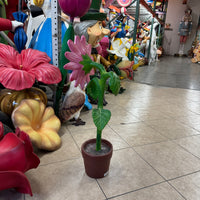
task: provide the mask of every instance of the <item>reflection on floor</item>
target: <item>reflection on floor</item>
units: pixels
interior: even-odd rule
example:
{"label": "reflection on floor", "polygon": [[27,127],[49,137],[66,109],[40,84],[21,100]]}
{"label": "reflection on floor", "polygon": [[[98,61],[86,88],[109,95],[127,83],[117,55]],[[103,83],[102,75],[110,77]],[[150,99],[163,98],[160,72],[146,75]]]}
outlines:
{"label": "reflection on floor", "polygon": [[190,59],[185,57],[186,58],[178,57],[171,57],[167,56],[169,57],[161,57],[159,62],[157,62],[149,66],[140,67],[138,71],[135,75],[135,81],[137,82],[144,83],[152,85],[163,86],[177,88],[182,88],[189,89],[200,90],[200,65],[198,64],[192,63]]}
{"label": "reflection on floor", "polygon": [[[137,81],[141,80],[143,76],[147,82],[154,79],[153,86],[126,80],[121,83],[126,89],[124,93],[120,94],[116,97],[111,94],[106,94],[106,99],[109,104],[105,107],[111,110],[112,114],[112,118],[103,132],[103,137],[112,142],[114,150],[109,173],[105,178],[96,180],[90,178],[85,174],[84,169],[83,162],[80,151],[81,144],[86,140],[95,136],[95,128],[92,122],[91,111],[85,111],[81,113],[81,118],[86,121],[86,125],[81,127],[75,127],[66,123],[62,127],[60,133],[62,140],[62,146],[59,150],[49,153],[38,153],[41,160],[39,167],[31,170],[26,173],[31,185],[33,193],[33,197],[17,193],[13,190],[9,190],[0,192],[0,200],[103,200],[107,199],[120,200],[198,200],[200,196],[200,105],[200,91],[190,89],[198,89],[198,84],[193,84],[199,71],[195,66],[191,65],[187,59],[179,59],[175,61],[174,70],[169,62],[160,61],[155,68],[148,66],[139,69],[136,76]],[[168,86],[178,87],[180,88],[161,87],[163,83],[168,83]],[[155,71],[164,76],[159,78]],[[188,71],[184,65],[184,61],[188,66]],[[159,87],[154,86],[157,80]],[[177,77],[169,80],[168,77]],[[187,86],[189,89],[180,89]],[[183,74],[180,66],[183,66]],[[157,69],[159,64],[161,69]]]}

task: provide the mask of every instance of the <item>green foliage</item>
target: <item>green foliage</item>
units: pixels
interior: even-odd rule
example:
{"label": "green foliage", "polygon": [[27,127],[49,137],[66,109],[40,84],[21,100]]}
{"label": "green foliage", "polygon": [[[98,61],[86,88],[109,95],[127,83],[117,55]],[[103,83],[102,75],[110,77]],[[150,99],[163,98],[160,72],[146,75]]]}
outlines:
{"label": "green foliage", "polygon": [[115,73],[111,71],[112,72],[109,72],[110,77],[109,81],[109,85],[111,90],[114,95],[117,95],[119,93],[120,85],[120,81],[118,77]]}
{"label": "green foliage", "polygon": [[95,100],[97,100],[100,92],[99,90],[100,88],[100,83],[98,78],[96,77],[94,78],[88,83],[87,88],[87,93]]}
{"label": "green foliage", "polygon": [[111,117],[111,112],[108,110],[100,108],[96,109],[93,109],[92,113],[93,121],[95,125],[99,131],[102,131],[109,121]]}
{"label": "green foliage", "polygon": [[106,72],[105,67],[104,69],[103,65],[100,64],[93,61],[92,60],[86,53],[86,55],[82,55],[83,60],[79,63],[82,64],[84,66],[83,69],[85,72],[85,74],[89,73],[92,69],[93,68],[97,68],[100,72],[101,73]]}
{"label": "green foliage", "polygon": [[92,113],[93,121],[96,127],[97,127],[96,148],[97,151],[101,150],[101,139],[102,131],[105,127],[109,121],[111,117],[111,113],[109,110],[103,109],[103,102],[104,94],[106,87],[106,82],[108,78],[109,80],[109,85],[112,92],[116,95],[118,94],[120,87],[120,81],[118,76],[113,72],[107,72],[103,66],[103,65],[97,63],[92,61],[88,55],[82,55],[83,59],[80,63],[84,66],[83,69],[86,75],[88,73],[93,69],[91,68],[98,69],[100,73],[100,78],[95,77],[88,83],[87,87],[87,91],[88,93],[93,99],[98,100],[98,107],[97,109],[93,109]]}

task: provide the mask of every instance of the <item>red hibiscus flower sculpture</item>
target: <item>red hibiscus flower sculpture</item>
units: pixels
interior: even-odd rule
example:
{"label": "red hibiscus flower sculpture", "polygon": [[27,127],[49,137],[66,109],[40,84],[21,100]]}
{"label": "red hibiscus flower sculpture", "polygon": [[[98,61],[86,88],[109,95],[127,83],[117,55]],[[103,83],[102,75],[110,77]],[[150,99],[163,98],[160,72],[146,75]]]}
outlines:
{"label": "red hibiscus flower sculpture", "polygon": [[0,145],[0,190],[8,189],[11,188],[15,188],[18,192],[30,194],[32,197],[32,193],[31,189],[30,184],[24,173],[25,172],[30,169],[35,168],[39,165],[40,161],[36,154],[33,152],[33,148],[28,135],[24,132],[19,130],[17,127],[16,132],[17,133],[9,133],[4,136],[3,135],[3,126],[1,122],[0,123],[0,140],[1,138]]}
{"label": "red hibiscus flower sculpture", "polygon": [[36,80],[37,80],[46,84],[55,84],[61,82],[61,74],[59,68],[49,63],[51,59],[47,55],[46,53],[37,50],[29,49],[22,50],[21,55],[12,47],[8,45],[2,44],[0,42],[0,82],[5,88],[13,90],[21,90],[32,87]]}

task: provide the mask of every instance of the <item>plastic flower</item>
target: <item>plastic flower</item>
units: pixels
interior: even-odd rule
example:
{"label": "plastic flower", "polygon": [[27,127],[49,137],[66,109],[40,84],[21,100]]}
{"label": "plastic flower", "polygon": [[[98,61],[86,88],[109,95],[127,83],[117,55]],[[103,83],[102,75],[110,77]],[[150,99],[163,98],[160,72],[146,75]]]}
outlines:
{"label": "plastic flower", "polygon": [[139,50],[139,46],[136,42],[132,47],[131,45],[130,52],[130,53],[134,53],[138,51]]}
{"label": "plastic flower", "polygon": [[65,69],[72,70],[72,74],[70,76],[70,81],[76,80],[75,81],[75,87],[77,87],[80,83],[81,88],[84,89],[86,82],[87,84],[90,80],[90,75],[92,75],[94,74],[94,70],[92,69],[90,73],[86,74],[85,75],[85,71],[82,70],[83,66],[83,65],[79,63],[83,60],[82,55],[86,55],[87,54],[92,60],[91,51],[91,45],[86,42],[85,36],[81,36],[81,40],[79,37],[80,36],[75,36],[75,40],[74,44],[72,40],[70,40],[68,41],[68,45],[71,51],[72,52],[66,52],[65,55],[66,57],[70,62],[65,65],[64,66]]}
{"label": "plastic flower", "polygon": [[16,188],[19,192],[26,193],[30,194],[32,197],[32,193],[31,189],[30,184],[24,173],[25,172],[30,169],[35,168],[39,165],[40,161],[36,154],[33,152],[33,148],[30,140],[28,135],[24,132],[20,131],[18,127],[16,130],[16,133],[10,133],[6,134],[3,138],[3,126],[1,122],[0,123],[0,136],[2,139],[0,142],[0,161],[1,159],[0,166],[0,190],[2,190],[10,188]]}
{"label": "plastic flower", "polygon": [[45,150],[52,151],[58,149],[61,145],[61,139],[59,135],[58,134],[61,124],[59,119],[54,113],[54,109],[50,106],[46,108],[45,104],[36,100],[32,99],[25,99],[20,102],[20,103],[14,110],[12,113],[12,120],[15,127],[19,127],[20,129],[28,134],[32,143],[37,147]]}
{"label": "plastic flower", "polygon": [[61,82],[61,75],[60,70],[56,67],[50,64],[50,59],[46,53],[37,50],[29,49],[22,50],[21,55],[12,47],[8,45],[2,44],[0,42],[0,83],[4,85],[7,89],[18,90],[29,88],[35,83],[35,79],[46,84],[55,84]]}

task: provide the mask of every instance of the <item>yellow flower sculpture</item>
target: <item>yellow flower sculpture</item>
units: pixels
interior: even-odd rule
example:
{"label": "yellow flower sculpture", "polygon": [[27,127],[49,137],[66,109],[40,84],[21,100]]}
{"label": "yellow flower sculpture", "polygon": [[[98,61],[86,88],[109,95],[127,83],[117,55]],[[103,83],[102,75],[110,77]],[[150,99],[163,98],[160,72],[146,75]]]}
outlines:
{"label": "yellow flower sculpture", "polygon": [[138,51],[139,50],[139,46],[136,42],[134,45],[130,47],[130,53],[134,53]]}
{"label": "yellow flower sculpture", "polygon": [[35,100],[31,99],[24,99],[19,105],[13,112],[12,115],[12,119],[13,123],[16,128],[19,127],[21,131],[22,131],[26,132],[29,136],[33,144],[40,149],[51,151],[58,149],[61,145],[61,140],[59,135],[58,134],[61,125],[60,121],[56,115],[55,116],[54,111],[52,107],[47,107],[40,101]]}

